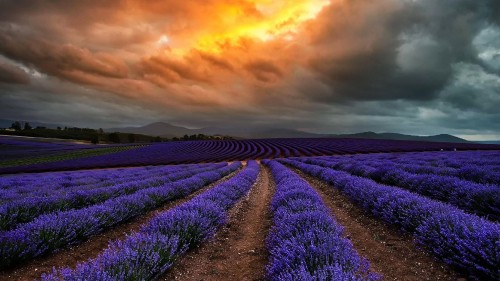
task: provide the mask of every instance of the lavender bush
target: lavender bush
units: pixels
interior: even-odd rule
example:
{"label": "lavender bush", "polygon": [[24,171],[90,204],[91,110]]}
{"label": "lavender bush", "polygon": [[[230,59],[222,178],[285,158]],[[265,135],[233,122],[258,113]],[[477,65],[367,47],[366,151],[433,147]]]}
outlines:
{"label": "lavender bush", "polygon": [[161,213],[154,218],[138,232],[129,235],[125,240],[112,242],[108,248],[95,259],[77,265],[76,269],[67,268],[56,270],[52,273],[42,275],[42,281],[60,280],[154,280],[172,266],[179,256],[208,238],[214,235],[217,229],[226,222],[227,210],[231,207],[248,192],[258,176],[259,170],[258,164],[253,161],[249,161],[247,167],[235,176],[227,181],[183,204],[171,210]]}
{"label": "lavender bush", "polygon": [[297,138],[295,139],[269,139],[247,140],[222,140],[190,141],[159,143],[115,153],[69,160],[15,167],[0,168],[0,174],[13,173],[42,171],[71,170],[89,168],[173,164],[230,161],[228,160],[261,159],[294,156],[310,156],[361,153],[386,152],[421,151],[437,151],[441,149],[448,150],[485,149],[500,149],[498,145],[485,145],[469,143],[445,143],[410,141],[358,139]]}
{"label": "lavender bush", "polygon": [[276,183],[276,192],[271,203],[274,224],[267,239],[268,246],[270,253],[270,261],[267,268],[268,280],[377,280],[378,276],[369,272],[369,263],[360,257],[354,249],[350,241],[344,237],[342,227],[335,221],[317,193],[303,180],[297,175],[276,161],[264,161],[270,167]]}
{"label": "lavender bush", "polygon": [[354,202],[371,214],[399,227],[403,230],[413,233],[418,243],[430,251],[439,259],[465,273],[475,280],[500,280],[500,265],[500,225],[473,215],[467,214],[455,207],[394,187],[378,184],[372,180],[351,175],[347,173],[284,158],[281,162],[296,167],[309,174],[319,177],[339,189]]}
{"label": "lavender bush", "polygon": [[473,151],[451,152],[442,151],[438,152],[413,152],[396,154],[392,153],[378,154],[363,154],[346,157],[326,157],[321,159],[326,160],[333,160],[339,164],[361,164],[371,166],[376,168],[385,165],[395,166],[408,172],[418,174],[431,174],[456,177],[460,179],[474,182],[482,184],[491,184],[500,186],[500,152],[496,151]]}
{"label": "lavender bush", "polygon": [[303,159],[304,162],[330,168],[343,170],[356,175],[370,178],[381,183],[401,187],[422,195],[448,203],[468,212],[483,216],[491,220],[496,221],[500,220],[500,187],[493,185],[485,185],[462,180],[455,177],[424,174],[417,174],[409,173],[381,160],[376,168],[360,163],[352,163],[348,165],[343,164],[332,161],[317,159]]}
{"label": "lavender bush", "polygon": [[[149,173],[144,173],[141,178],[134,179],[124,183],[98,188],[82,190],[81,186],[72,187],[68,187],[63,194],[55,194],[49,197],[32,197],[10,202],[0,206],[0,230],[7,230],[15,228],[18,224],[28,222],[39,216],[47,213],[81,208],[101,203],[107,200],[125,195],[132,194],[140,190],[161,185],[189,177],[202,172],[215,169],[217,165],[201,164],[198,166],[194,166],[190,169],[184,169],[180,171],[175,167],[170,174],[169,170],[165,170],[163,175],[154,177]],[[226,164],[221,162],[218,166],[223,168]]]}
{"label": "lavender bush", "polygon": [[41,216],[29,223],[22,225],[14,230],[0,233],[0,269],[7,268],[13,265],[57,250],[84,240],[111,227],[157,207],[169,201],[187,196],[207,184],[217,180],[241,167],[241,162],[235,162],[231,165],[212,171],[204,172],[183,180],[161,186],[144,189],[130,195],[126,195],[83,209],[60,212]]}
{"label": "lavender bush", "polygon": [[[0,177],[0,202],[2,203],[30,197],[48,197],[54,195],[66,194],[74,190],[86,190],[103,187],[108,187],[116,184],[130,181],[143,179],[147,176],[157,177],[162,176],[167,172],[174,172],[188,170],[196,166],[198,164],[184,164],[186,165],[154,166],[127,168],[120,168],[96,170],[88,170],[65,172],[35,173],[20,175],[12,175]],[[222,165],[220,164],[211,164],[214,165]]]}

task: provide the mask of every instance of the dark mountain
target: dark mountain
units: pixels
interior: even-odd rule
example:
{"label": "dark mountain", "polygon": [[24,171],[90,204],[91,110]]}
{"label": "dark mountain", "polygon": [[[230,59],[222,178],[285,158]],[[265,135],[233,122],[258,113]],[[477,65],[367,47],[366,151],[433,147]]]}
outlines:
{"label": "dark mountain", "polygon": [[322,135],[311,133],[290,129],[284,129],[262,128],[250,126],[242,126],[240,127],[230,127],[226,128],[210,127],[198,129],[193,131],[195,133],[199,133],[207,135],[218,135],[231,136],[237,138],[299,138],[318,137],[322,137]]}
{"label": "dark mountain", "polygon": [[264,129],[250,126],[232,127],[223,128],[219,127],[209,127],[197,129],[190,129],[183,127],[177,126],[162,122],[157,122],[145,126],[137,127],[111,128],[103,130],[109,132],[115,132],[141,134],[155,136],[159,136],[168,138],[179,137],[186,135],[200,134],[209,135],[216,135],[231,136],[237,138],[273,138],[302,137],[321,137],[321,135],[288,129]]}
{"label": "dark mountain", "polygon": [[157,122],[145,126],[139,127],[111,128],[104,130],[107,132],[116,132],[140,134],[154,136],[159,136],[168,138],[177,137],[181,137],[185,135],[201,134],[208,135],[220,135],[229,136],[237,138],[307,138],[322,137],[345,138],[387,139],[398,140],[422,141],[449,142],[461,143],[469,141],[451,135],[445,134],[430,136],[417,136],[394,133],[383,133],[367,132],[352,134],[318,134],[300,131],[300,130],[277,128],[263,128],[255,126],[247,126],[220,128],[222,127],[209,127],[198,129],[190,129],[183,127],[177,126],[162,122]]}
{"label": "dark mountain", "polygon": [[104,129],[105,132],[116,132],[127,133],[140,134],[154,136],[158,136],[170,138],[176,137],[180,137],[186,134],[190,135],[195,134],[194,130],[178,126],[175,126],[167,123],[161,122],[157,122],[145,126],[135,127],[114,128]]}
{"label": "dark mountain", "polygon": [[452,135],[446,134],[441,134],[437,135],[424,137],[429,141],[440,142],[453,142],[457,143],[470,142],[466,140]]}
{"label": "dark mountain", "polygon": [[261,130],[258,130],[253,133],[254,138],[291,138],[289,137],[296,138],[305,138],[324,137],[324,135],[317,134],[305,132],[297,130],[291,129],[265,129]]}
{"label": "dark mountain", "polygon": [[442,134],[431,136],[417,136],[409,135],[394,133],[384,133],[366,132],[361,133],[353,134],[334,135],[333,137],[350,138],[355,138],[378,139],[385,139],[398,140],[419,141],[423,141],[444,142],[460,143],[469,142],[466,140],[452,135],[446,134]]}

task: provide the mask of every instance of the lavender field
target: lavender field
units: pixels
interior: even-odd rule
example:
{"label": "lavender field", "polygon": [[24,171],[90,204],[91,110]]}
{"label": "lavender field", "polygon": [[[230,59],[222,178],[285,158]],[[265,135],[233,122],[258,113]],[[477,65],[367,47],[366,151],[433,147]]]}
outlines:
{"label": "lavender field", "polygon": [[500,0],[219,0],[197,1],[162,0],[80,1],[48,0],[0,0],[0,281],[147,281],[151,280],[214,281],[500,281]]}
{"label": "lavender field", "polygon": [[[492,145],[345,139],[288,139],[174,142],[136,146],[115,146],[96,148],[83,145],[33,143],[0,139],[0,206],[0,280],[414,280],[500,280],[500,147]],[[108,149],[105,153],[90,154],[74,152]],[[51,157],[71,153],[71,157]],[[29,157],[43,160],[35,164]]]}

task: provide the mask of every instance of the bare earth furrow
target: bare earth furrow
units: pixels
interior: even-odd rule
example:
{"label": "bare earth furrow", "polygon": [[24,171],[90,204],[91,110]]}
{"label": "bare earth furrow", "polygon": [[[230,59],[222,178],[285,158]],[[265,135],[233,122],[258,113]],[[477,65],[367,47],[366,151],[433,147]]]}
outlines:
{"label": "bare earth furrow", "polygon": [[268,257],[265,240],[271,225],[271,219],[269,209],[269,204],[274,192],[274,183],[267,168],[262,166],[256,184],[252,189],[247,197],[237,204],[230,212],[229,223],[218,232],[215,237],[190,253],[180,260],[173,269],[160,278],[160,280],[174,280],[193,281],[205,280],[209,281],[232,280],[263,280]]}
{"label": "bare earth furrow", "polygon": [[83,243],[63,250],[59,252],[29,262],[20,267],[5,271],[0,273],[0,281],[31,281],[45,273],[51,272],[54,267],[60,268],[65,267],[74,267],[79,263],[97,257],[99,253],[106,249],[110,241],[117,240],[122,240],[127,235],[135,231],[139,230],[140,226],[145,224],[159,213],[166,211],[186,202],[198,195],[227,180],[237,174],[241,168],[225,177],[208,185],[184,198],[178,199],[168,203],[159,208],[133,219],[127,223],[121,224],[95,236]]}
{"label": "bare earth furrow", "polygon": [[379,220],[369,216],[361,209],[356,206],[346,197],[340,192],[328,184],[312,177],[297,169],[292,169],[309,183],[321,196],[325,204],[331,211],[336,220],[344,227],[345,235],[350,239],[358,253],[368,259],[373,270],[374,271],[383,275],[383,280],[457,280],[460,276],[445,265],[436,261],[426,253],[416,247],[410,235],[403,233]]}

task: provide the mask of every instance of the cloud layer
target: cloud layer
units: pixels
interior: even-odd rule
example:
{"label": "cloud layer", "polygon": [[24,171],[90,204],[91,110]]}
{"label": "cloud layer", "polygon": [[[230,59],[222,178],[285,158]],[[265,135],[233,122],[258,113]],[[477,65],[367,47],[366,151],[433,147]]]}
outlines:
{"label": "cloud layer", "polygon": [[76,2],[40,0],[25,2],[7,0],[0,3],[0,118],[26,119],[100,127],[141,124],[161,120],[192,126],[250,123],[263,126],[279,126],[319,132],[395,131],[420,134],[449,133],[479,138],[500,137],[499,113],[500,95],[500,2],[493,0],[375,0],[302,0],[298,1],[242,0],[173,1],[143,1],[135,0],[119,1],[85,0]]}

